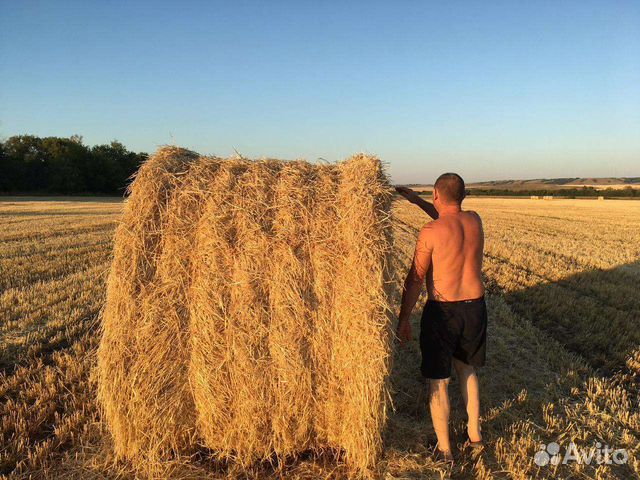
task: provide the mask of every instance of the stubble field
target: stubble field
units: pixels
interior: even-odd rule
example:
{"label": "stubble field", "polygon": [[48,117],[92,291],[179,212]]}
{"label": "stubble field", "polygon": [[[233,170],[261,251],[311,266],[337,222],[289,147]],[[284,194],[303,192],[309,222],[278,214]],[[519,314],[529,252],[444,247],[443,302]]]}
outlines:
{"label": "stubble field", "polygon": [[[435,439],[430,427],[424,384],[420,380],[418,343],[396,349],[392,377],[394,411],[390,415],[384,437],[385,450],[374,475],[381,478],[637,478],[640,474],[640,328],[640,202],[626,201],[489,199],[467,199],[464,207],[481,213],[486,231],[485,277],[488,290],[489,319],[488,364],[481,372],[483,432],[487,445],[483,452],[473,453],[463,448],[464,422],[459,391],[452,382],[453,436],[460,439],[456,465],[451,471],[430,459],[430,449]],[[114,230],[122,210],[121,201],[15,201],[8,199],[0,202],[0,475],[15,478],[135,478],[137,474],[128,464],[114,462],[109,438],[101,424],[95,402],[93,369],[99,332],[99,312],[103,303]],[[592,447],[597,442],[628,451],[629,459],[624,465],[569,464],[538,466],[533,460],[541,445],[556,442],[564,449],[572,440],[580,448]],[[409,264],[418,230],[428,219],[418,208],[398,199],[394,206],[398,286]],[[259,465],[245,475],[257,478],[342,478],[345,469],[324,459],[302,458],[280,466]],[[176,478],[223,478],[241,475],[222,465],[212,465],[204,454],[187,463],[181,461],[164,467],[159,476]],[[413,315],[414,333],[417,337],[420,311],[417,307]]]}

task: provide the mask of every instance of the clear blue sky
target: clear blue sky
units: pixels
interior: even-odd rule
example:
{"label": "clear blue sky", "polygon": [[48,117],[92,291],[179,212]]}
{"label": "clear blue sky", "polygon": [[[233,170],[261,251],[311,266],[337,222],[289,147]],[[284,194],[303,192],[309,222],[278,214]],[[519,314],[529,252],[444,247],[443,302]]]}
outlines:
{"label": "clear blue sky", "polygon": [[359,150],[377,154],[388,163],[395,182],[431,182],[442,171],[456,171],[471,180],[573,176],[640,176],[640,1],[472,1],[468,2],[244,1],[212,2],[73,1],[47,2],[0,0],[0,137],[24,133],[65,136],[81,134],[89,145],[118,139],[133,150],[152,151],[161,144],[173,143],[207,153],[228,156],[236,149],[246,156],[337,160]]}

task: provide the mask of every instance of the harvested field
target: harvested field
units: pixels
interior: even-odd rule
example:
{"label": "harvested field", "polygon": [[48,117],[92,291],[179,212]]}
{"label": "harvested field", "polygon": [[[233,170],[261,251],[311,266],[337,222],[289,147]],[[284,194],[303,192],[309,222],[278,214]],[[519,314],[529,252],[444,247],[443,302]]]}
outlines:
{"label": "harvested field", "polygon": [[[638,318],[640,313],[640,202],[624,201],[486,199],[466,200],[465,207],[481,213],[487,234],[485,272],[489,293],[490,326],[488,366],[481,371],[483,431],[488,446],[482,455],[462,450],[452,476],[456,478],[634,478],[640,474],[640,417],[638,383],[640,363]],[[137,472],[128,461],[116,460],[115,449],[97,409],[95,368],[99,338],[96,317],[104,302],[115,225],[122,215],[122,203],[109,202],[9,201],[0,201],[0,347],[0,417],[0,474],[14,478],[136,478]],[[427,446],[433,439],[423,385],[418,381],[418,344],[396,351],[390,378],[394,408],[384,429],[383,455],[373,469],[379,478],[443,478],[448,470],[431,459]],[[626,465],[564,465],[539,467],[532,461],[541,444],[555,441],[565,445],[571,440],[584,447],[597,440],[628,451],[630,458]],[[262,463],[252,466],[246,475],[255,478],[344,478],[348,468],[322,455],[274,464]],[[406,270],[418,230],[428,218],[416,208],[398,199],[393,203],[395,244],[394,260],[398,277]],[[189,462],[177,461],[158,466],[157,475],[169,478],[228,478],[240,475],[235,469],[199,451]],[[462,438],[464,423],[459,392],[452,384],[453,437]]]}

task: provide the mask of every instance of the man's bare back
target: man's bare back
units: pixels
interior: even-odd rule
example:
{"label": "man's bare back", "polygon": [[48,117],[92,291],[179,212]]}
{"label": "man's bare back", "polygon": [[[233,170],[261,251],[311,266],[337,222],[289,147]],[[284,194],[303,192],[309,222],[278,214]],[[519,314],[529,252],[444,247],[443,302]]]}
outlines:
{"label": "man's bare back", "polygon": [[426,273],[426,281],[429,298],[438,301],[455,301],[480,298],[485,293],[482,278],[482,264],[484,241],[484,237],[481,219],[477,213],[472,211],[460,211],[449,213],[442,212],[438,219],[426,225],[420,235],[431,253],[430,265]]}
{"label": "man's bare back", "polygon": [[410,339],[411,335],[408,319],[426,281],[430,301],[451,302],[476,299],[484,296],[484,287],[482,277],[482,268],[484,241],[482,222],[478,214],[472,211],[462,211],[460,202],[441,202],[436,192],[434,204],[424,201],[410,189],[398,188],[399,192],[435,219],[423,227],[418,236],[412,265],[405,281],[400,316],[399,333],[403,341]]}

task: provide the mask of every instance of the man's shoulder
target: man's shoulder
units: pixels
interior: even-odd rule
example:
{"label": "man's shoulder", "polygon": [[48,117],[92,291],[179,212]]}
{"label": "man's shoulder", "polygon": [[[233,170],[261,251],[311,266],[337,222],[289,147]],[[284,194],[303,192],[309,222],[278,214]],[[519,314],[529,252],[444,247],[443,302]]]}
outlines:
{"label": "man's shoulder", "polygon": [[439,223],[438,225],[438,220],[433,220],[424,224],[421,228],[418,235],[418,241],[427,241],[434,236],[435,233],[438,229]]}
{"label": "man's shoulder", "polygon": [[443,222],[439,219],[435,219],[426,223],[422,226],[420,231],[426,231],[424,232],[432,231],[438,228],[442,223]]}
{"label": "man's shoulder", "polygon": [[465,213],[469,214],[472,217],[476,219],[481,222],[482,220],[480,216],[476,211],[472,210],[465,210]]}
{"label": "man's shoulder", "polygon": [[435,219],[423,225],[419,232],[418,239],[419,242],[424,242],[429,245],[436,243],[442,238],[447,236],[447,231],[449,227],[445,224],[447,223],[441,219]]}

